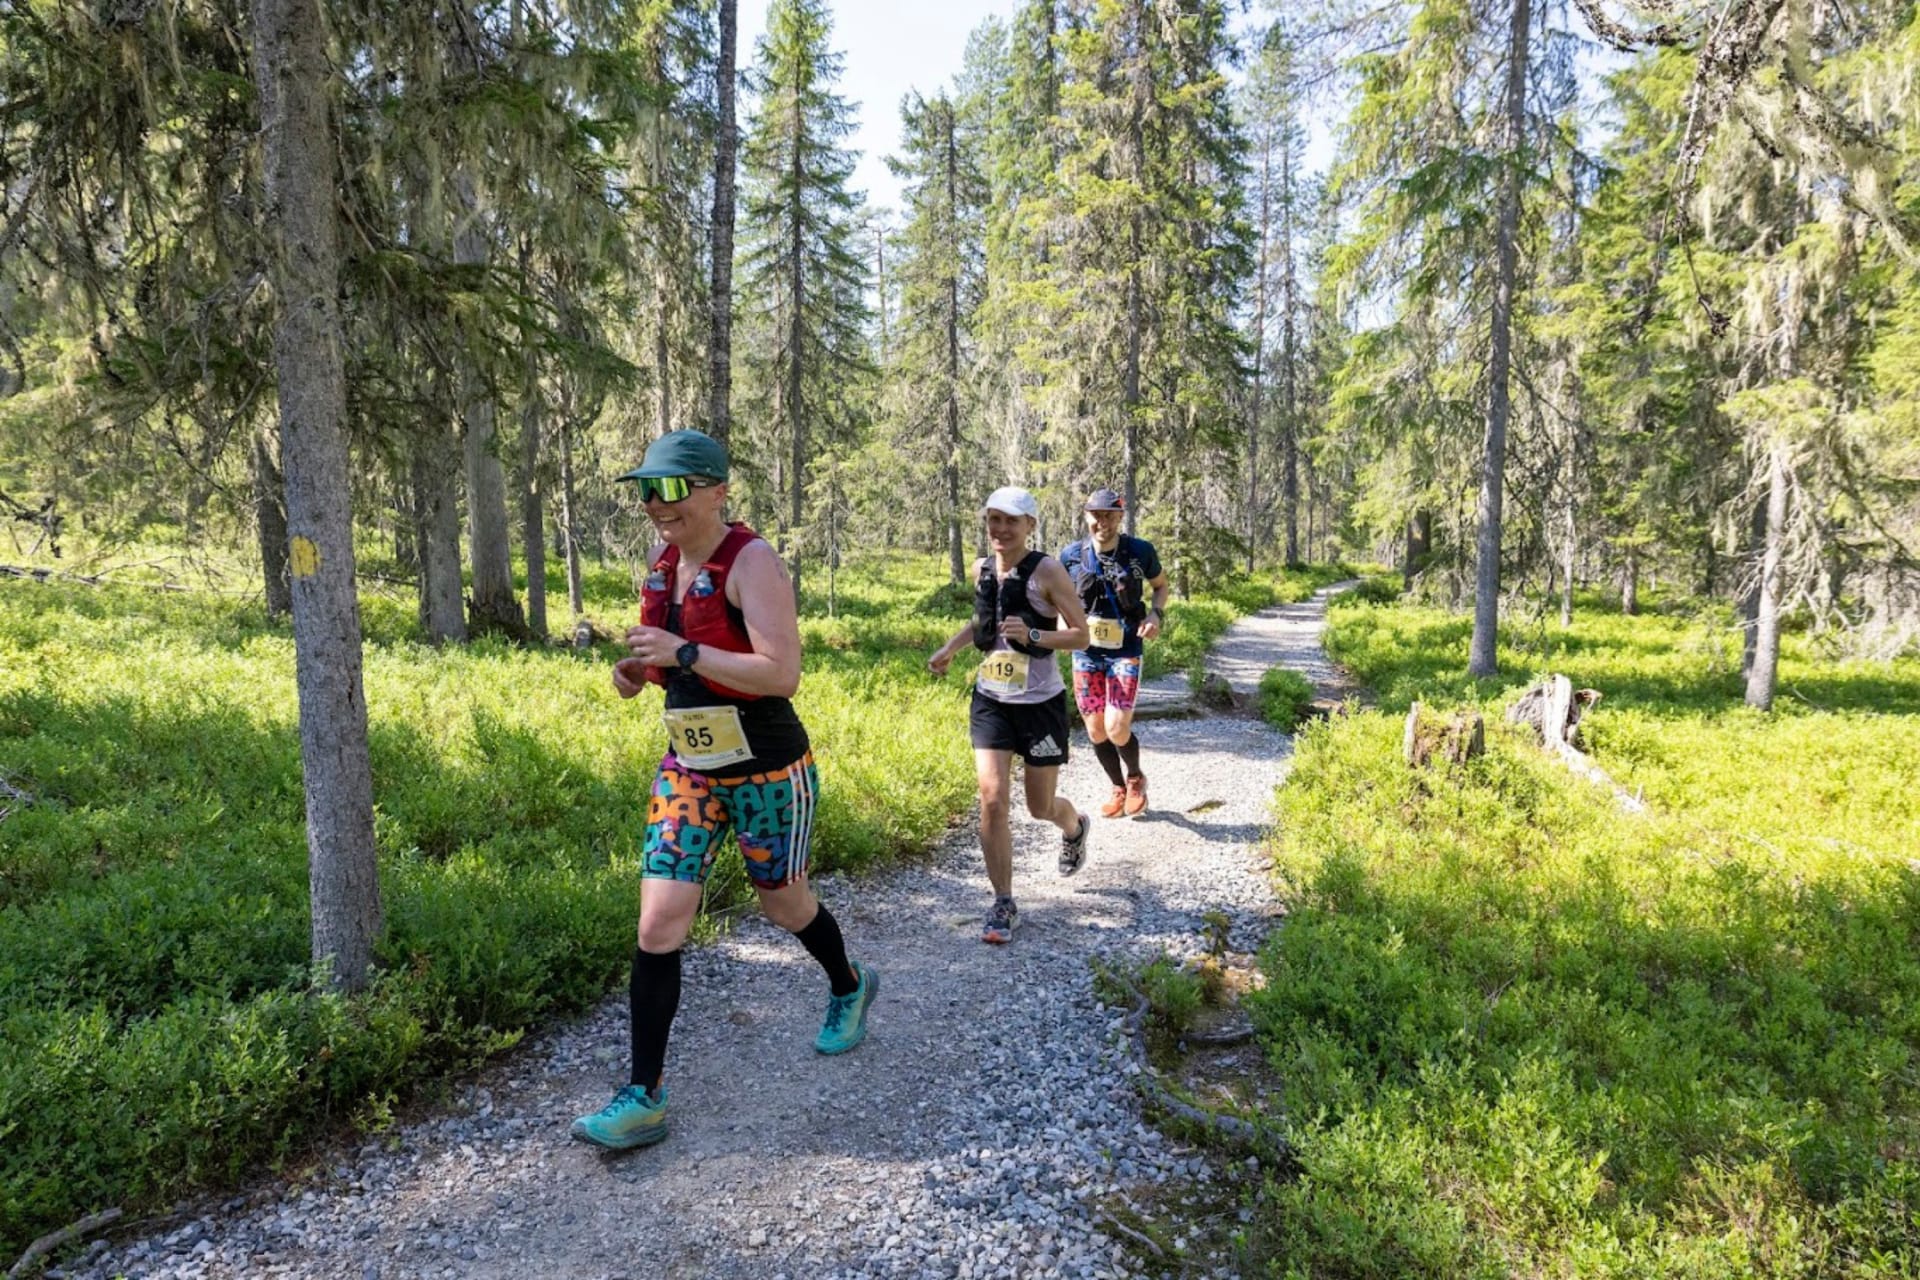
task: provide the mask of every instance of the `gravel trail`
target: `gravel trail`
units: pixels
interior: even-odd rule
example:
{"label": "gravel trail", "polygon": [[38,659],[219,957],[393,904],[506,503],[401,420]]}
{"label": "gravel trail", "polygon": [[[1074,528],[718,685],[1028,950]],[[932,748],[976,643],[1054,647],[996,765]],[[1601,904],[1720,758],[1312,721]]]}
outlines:
{"label": "gravel trail", "polygon": [[[1152,808],[1133,821],[1095,818],[1087,867],[1072,879],[1056,875],[1057,831],[1016,812],[1016,889],[1022,917],[1012,945],[988,948],[977,937],[989,896],[972,823],[957,827],[926,862],[859,879],[824,877],[815,887],[841,920],[851,952],[883,975],[866,1044],[843,1058],[820,1058],[810,1047],[825,1002],[825,983],[798,943],[756,917],[687,959],[683,1002],[666,1062],[673,1136],[659,1146],[613,1157],[567,1137],[567,1123],[626,1081],[625,987],[586,1016],[533,1037],[463,1089],[457,1104],[394,1134],[343,1151],[305,1187],[268,1186],[148,1238],[105,1243],[53,1273],[71,1277],[319,1277],[357,1280],[474,1277],[480,1280],[865,1277],[1126,1277],[1138,1267],[1099,1218],[1114,1206],[1152,1209],[1181,1189],[1247,1175],[1160,1134],[1143,1120],[1117,1030],[1120,1015],[1094,999],[1090,960],[1201,952],[1206,911],[1229,914],[1233,950],[1253,950],[1277,915],[1257,847],[1292,741],[1252,719],[1224,716],[1139,725]],[[1272,609],[1235,625],[1208,663],[1240,685],[1283,662],[1322,680],[1325,591],[1309,603]],[[1082,739],[1061,788],[1084,811],[1095,810],[1109,787]],[[1194,1257],[1189,1275],[1231,1276],[1229,1259]]]}

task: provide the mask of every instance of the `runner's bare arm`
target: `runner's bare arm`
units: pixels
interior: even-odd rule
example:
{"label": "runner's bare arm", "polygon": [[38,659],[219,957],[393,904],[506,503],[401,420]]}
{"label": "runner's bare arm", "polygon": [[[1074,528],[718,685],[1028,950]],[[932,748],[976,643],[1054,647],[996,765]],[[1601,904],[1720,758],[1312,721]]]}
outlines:
{"label": "runner's bare arm", "polygon": [[1085,613],[1077,591],[1067,570],[1057,559],[1050,556],[1042,560],[1035,572],[1035,580],[1039,583],[1042,596],[1059,611],[1061,628],[1040,632],[1039,647],[1055,650],[1076,650],[1086,648],[1090,642],[1090,633]]}
{"label": "runner's bare arm", "polygon": [[973,643],[973,626],[970,620],[965,624],[929,658],[927,665],[929,670],[938,675],[944,675],[948,669],[955,654]]}
{"label": "runner's bare arm", "polygon": [[703,645],[697,669],[702,676],[742,692],[775,697],[791,697],[798,689],[801,673],[802,648],[792,584],[778,555],[766,541],[756,539],[741,549],[726,582],[728,600],[741,610],[753,652],[734,653]]}
{"label": "runner's bare arm", "polygon": [[[973,624],[969,620],[944,644],[929,658],[927,665],[929,670],[937,675],[944,675],[950,666],[953,656],[973,642]],[[977,580],[984,558],[974,562],[973,577]]]}
{"label": "runner's bare arm", "polygon": [[1169,593],[1169,580],[1164,572],[1148,582],[1152,592],[1149,612],[1138,627],[1138,635],[1143,639],[1152,639],[1161,632],[1165,606]]}

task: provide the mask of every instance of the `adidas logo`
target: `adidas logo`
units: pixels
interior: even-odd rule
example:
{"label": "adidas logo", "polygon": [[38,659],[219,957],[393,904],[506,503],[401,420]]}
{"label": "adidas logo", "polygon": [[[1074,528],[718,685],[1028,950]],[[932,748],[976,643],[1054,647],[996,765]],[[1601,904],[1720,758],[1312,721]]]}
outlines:
{"label": "adidas logo", "polygon": [[1059,747],[1050,734],[1032,747],[1030,755],[1049,756],[1061,753]]}

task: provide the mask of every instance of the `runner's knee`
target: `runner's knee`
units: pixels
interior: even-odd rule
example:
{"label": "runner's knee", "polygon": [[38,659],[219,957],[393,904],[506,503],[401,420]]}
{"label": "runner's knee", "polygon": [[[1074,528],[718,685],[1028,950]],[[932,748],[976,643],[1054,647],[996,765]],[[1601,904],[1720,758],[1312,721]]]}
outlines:
{"label": "runner's knee", "polygon": [[658,916],[650,916],[643,912],[639,922],[638,943],[640,949],[655,954],[664,954],[678,949],[685,943],[691,924],[691,920],[661,912]]}
{"label": "runner's knee", "polygon": [[797,932],[811,922],[819,908],[816,900],[804,882],[795,882],[779,889],[761,888],[757,890],[763,913],[770,922],[789,932]]}

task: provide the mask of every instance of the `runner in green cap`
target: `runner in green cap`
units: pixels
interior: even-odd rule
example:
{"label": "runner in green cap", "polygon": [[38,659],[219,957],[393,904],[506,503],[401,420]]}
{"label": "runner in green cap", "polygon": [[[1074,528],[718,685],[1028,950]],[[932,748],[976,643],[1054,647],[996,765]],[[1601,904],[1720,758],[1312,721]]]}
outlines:
{"label": "runner in green cap", "polygon": [[681,992],[681,953],[715,855],[729,829],[735,834],[762,909],[772,922],[794,933],[827,973],[831,993],[815,1049],[831,1055],[861,1044],[880,975],[868,965],[849,962],[838,922],[809,890],[806,875],[819,788],[808,736],[790,701],[801,676],[801,644],[792,585],[775,551],[746,526],[724,519],[729,462],[725,447],[699,431],[681,430],[655,440],[641,466],[619,478],[634,481],[661,541],[651,550],[639,624],[625,634],[631,656],[615,664],[612,683],[622,699],[635,697],[650,684],[663,686],[669,748],[654,775],[644,847],[638,941],[630,976],[632,1075],[604,1109],[573,1121],[572,1136],[615,1150],[645,1145],[667,1136],[667,1093],[662,1081],[666,1045]]}

